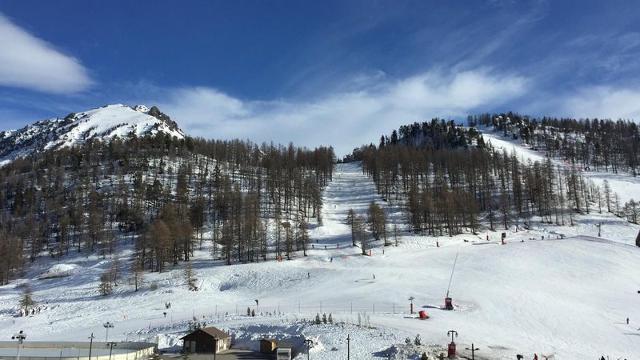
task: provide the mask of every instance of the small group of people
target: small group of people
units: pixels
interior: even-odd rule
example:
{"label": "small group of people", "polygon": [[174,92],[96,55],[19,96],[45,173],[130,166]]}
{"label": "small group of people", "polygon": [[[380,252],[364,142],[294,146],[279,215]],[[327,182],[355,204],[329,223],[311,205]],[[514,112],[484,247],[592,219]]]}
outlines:
{"label": "small group of people", "polygon": [[28,309],[23,308],[19,309],[19,316],[22,317],[38,314],[42,311],[40,310],[44,310],[44,307],[40,306],[36,306],[29,309],[27,308]]}
{"label": "small group of people", "polygon": [[[519,354],[515,357],[519,360],[524,360],[524,356]],[[539,360],[537,353],[534,353],[533,360]]]}

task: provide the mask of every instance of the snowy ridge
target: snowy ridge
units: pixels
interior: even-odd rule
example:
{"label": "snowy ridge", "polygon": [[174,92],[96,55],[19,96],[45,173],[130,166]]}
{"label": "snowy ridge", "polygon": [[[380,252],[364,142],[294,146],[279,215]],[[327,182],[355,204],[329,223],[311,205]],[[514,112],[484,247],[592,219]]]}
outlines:
{"label": "snowy ridge", "polygon": [[0,164],[4,164],[21,157],[37,152],[81,145],[90,140],[109,141],[117,137],[123,139],[135,135],[136,137],[151,136],[162,133],[179,138],[185,138],[184,132],[178,128],[177,124],[155,107],[150,109],[143,105],[132,107],[120,104],[115,104],[78,113],[72,113],[63,118],[54,118],[37,122],[15,131],[6,131],[0,132]]}

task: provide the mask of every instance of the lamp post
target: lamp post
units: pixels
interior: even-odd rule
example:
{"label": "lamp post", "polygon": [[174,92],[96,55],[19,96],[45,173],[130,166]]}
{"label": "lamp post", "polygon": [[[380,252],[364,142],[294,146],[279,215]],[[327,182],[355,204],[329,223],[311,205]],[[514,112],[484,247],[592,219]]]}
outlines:
{"label": "lamp post", "polygon": [[348,334],[348,336],[346,340],[347,340],[347,360],[350,360],[350,334]]}
{"label": "lamp post", "polygon": [[18,341],[17,350],[17,360],[21,359],[20,358],[20,353],[21,347],[23,343],[26,338],[26,332],[25,334],[23,330],[20,330],[18,333],[12,336],[12,340],[16,340]]}
{"label": "lamp post", "polygon": [[313,342],[313,340],[309,339],[305,339],[304,342],[307,348],[307,359],[309,360],[310,356],[310,348]]}
{"label": "lamp post", "polygon": [[108,342],[108,335],[109,329],[114,327],[114,324],[108,321],[102,325],[106,328],[106,335],[105,342]]}
{"label": "lamp post", "polygon": [[413,308],[413,300],[415,299],[412,295],[409,299],[410,303],[410,314],[413,314],[414,313]]}
{"label": "lamp post", "polygon": [[117,346],[117,343],[115,342],[107,342],[107,346],[108,346],[110,351],[109,352],[109,360],[111,360],[112,351],[114,346]]}
{"label": "lamp post", "polygon": [[91,360],[92,348],[92,342],[95,337],[93,333],[92,332],[89,338],[90,340],[90,344],[88,360]]}
{"label": "lamp post", "polygon": [[471,352],[472,360],[475,360],[475,351],[478,351],[479,349],[480,348],[476,348],[472,342],[471,347],[472,348],[465,348],[466,350],[470,350]]}

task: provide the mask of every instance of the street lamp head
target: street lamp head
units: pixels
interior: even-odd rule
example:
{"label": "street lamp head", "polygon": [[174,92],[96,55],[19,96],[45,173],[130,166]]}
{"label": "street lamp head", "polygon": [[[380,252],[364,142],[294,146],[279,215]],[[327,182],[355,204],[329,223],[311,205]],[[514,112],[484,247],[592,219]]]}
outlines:
{"label": "street lamp head", "polygon": [[23,330],[20,330],[18,333],[13,335],[11,339],[14,340],[19,340],[17,341],[21,344],[26,338],[26,332],[25,334]]}

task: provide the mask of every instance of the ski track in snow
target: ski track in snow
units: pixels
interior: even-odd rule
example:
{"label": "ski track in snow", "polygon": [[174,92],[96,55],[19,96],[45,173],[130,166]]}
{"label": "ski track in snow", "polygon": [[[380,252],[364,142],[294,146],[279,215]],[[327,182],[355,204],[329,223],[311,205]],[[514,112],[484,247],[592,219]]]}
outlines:
{"label": "ski track in snow", "polygon": [[[196,253],[192,263],[200,288],[198,292],[188,292],[182,273],[182,264],[170,272],[145,274],[145,288],[137,293],[127,283],[125,272],[113,295],[104,298],[98,295],[99,276],[110,264],[98,256],[70,256],[59,264],[44,257],[37,260],[22,279],[0,288],[0,338],[7,339],[20,329],[25,330],[29,340],[83,340],[92,332],[100,339],[104,334],[103,322],[112,321],[116,325],[110,332],[110,339],[158,339],[162,347],[177,348],[190,320],[194,318],[233,332],[239,346],[254,347],[262,335],[284,338],[306,336],[315,340],[312,358],[320,360],[330,360],[346,357],[346,335],[352,337],[351,359],[373,359],[389,347],[420,334],[423,344],[437,344],[441,350],[447,342],[447,330],[454,329],[459,332],[458,349],[469,347],[472,342],[481,349],[480,356],[489,359],[512,359],[520,353],[532,358],[534,354],[555,354],[555,359],[594,359],[602,356],[640,358],[639,325],[640,250],[632,245],[640,228],[609,215],[576,216],[577,226],[549,226],[534,222],[530,231],[508,231],[508,245],[499,245],[500,231],[450,237],[427,237],[404,233],[399,247],[374,244],[371,256],[361,256],[359,247],[352,247],[346,215],[350,207],[363,216],[371,200],[380,203],[393,221],[400,221],[399,208],[388,206],[375,191],[375,185],[361,171],[359,163],[338,164],[333,181],[326,187],[322,213],[323,223],[309,231],[314,247],[306,258],[299,254],[292,261],[254,263],[226,266],[210,258],[208,245]],[[13,316],[20,295],[16,285],[28,281],[33,285],[35,301],[46,308],[40,313],[26,318]],[[456,252],[459,256],[451,288],[456,311],[440,311]],[[317,313],[332,313],[334,320],[345,325],[311,325],[302,321],[313,319]],[[432,318],[422,321],[408,314],[409,296],[415,297],[415,311],[425,309]],[[132,251],[129,244],[118,253],[123,267],[127,268]],[[603,222],[603,239],[594,238],[598,222]],[[247,307],[258,310],[255,318],[245,316]],[[357,327],[358,317],[363,324],[370,321],[372,328]],[[65,276],[38,280],[41,274]],[[148,290],[152,281],[158,284],[157,291]],[[627,316],[632,320],[629,326],[623,322]],[[171,302],[171,309],[164,309],[165,302]]]}
{"label": "ski track in snow", "polygon": [[362,169],[359,163],[338,164],[333,180],[326,188],[323,196],[322,225],[310,230],[310,236],[318,241],[318,245],[322,248],[326,245],[335,248],[337,243],[342,247],[351,245],[351,230],[346,220],[349,210],[353,209],[356,214],[366,218],[369,205],[374,202],[384,209],[390,224],[399,223],[402,215],[400,210],[396,207],[390,206],[377,194],[375,185],[369,177],[362,173]]}

